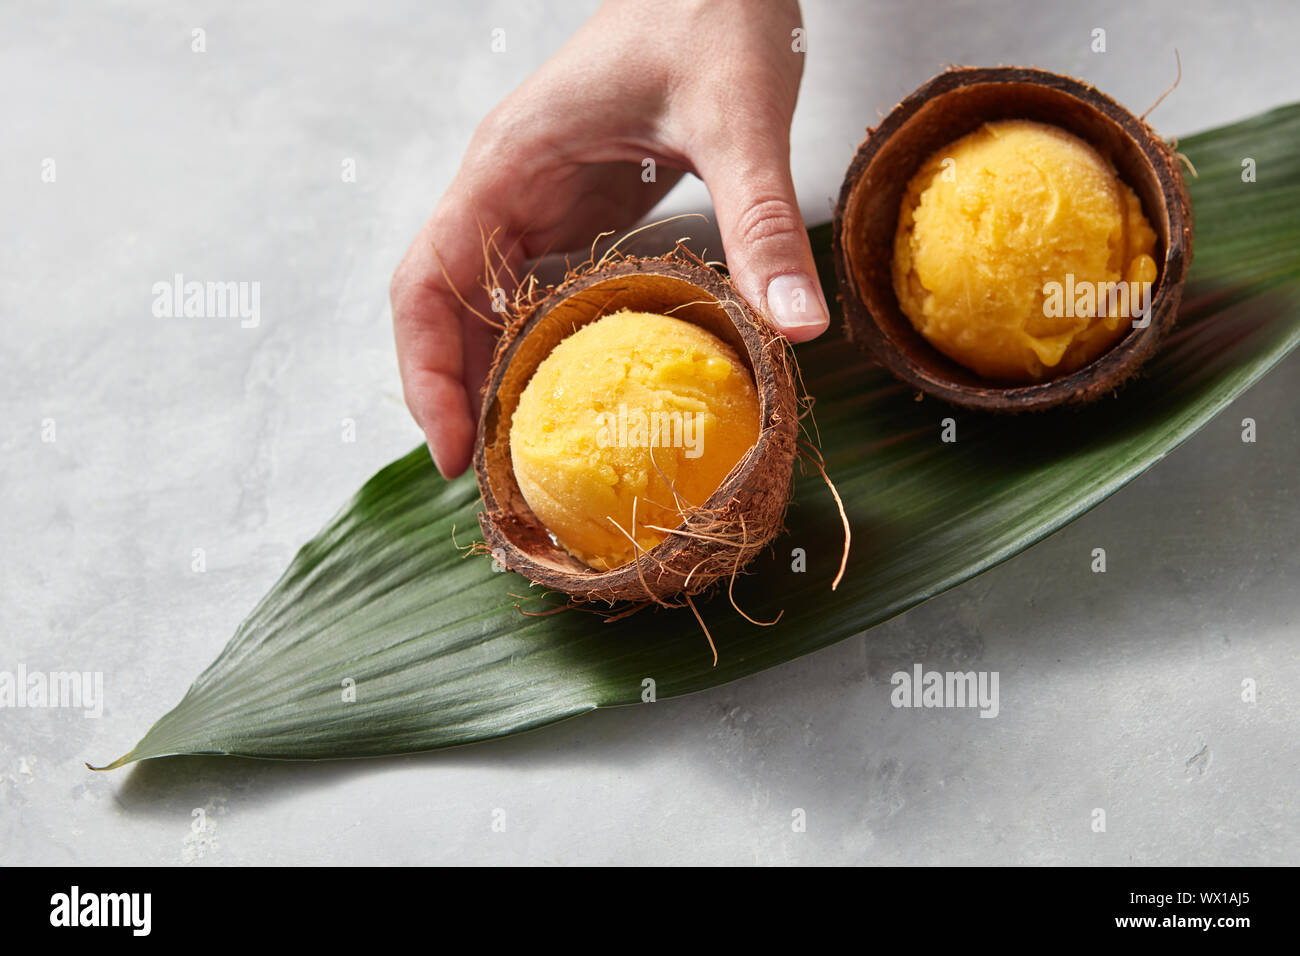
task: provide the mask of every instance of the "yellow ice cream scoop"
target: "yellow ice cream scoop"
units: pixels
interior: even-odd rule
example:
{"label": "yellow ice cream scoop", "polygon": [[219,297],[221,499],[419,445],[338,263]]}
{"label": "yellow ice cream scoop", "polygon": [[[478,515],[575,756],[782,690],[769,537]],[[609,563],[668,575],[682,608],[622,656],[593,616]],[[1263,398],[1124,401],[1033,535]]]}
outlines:
{"label": "yellow ice cream scoop", "polygon": [[593,568],[609,571],[658,545],[689,511],[703,505],[759,437],[759,403],[752,375],[733,349],[711,333],[687,321],[657,314],[624,311],[599,318],[561,341],[540,364],[519,397],[509,435],[514,474],[525,501],[562,547]]}
{"label": "yellow ice cream scoop", "polygon": [[901,310],[925,339],[951,359],[989,379],[1030,384],[1073,372],[1108,350],[1141,319],[1158,272],[1154,257],[1156,237],[1134,192],[1120,179],[1112,165],[1089,144],[1060,128],[1023,119],[988,122],[930,156],[911,180],[903,196],[894,241],[892,281]]}

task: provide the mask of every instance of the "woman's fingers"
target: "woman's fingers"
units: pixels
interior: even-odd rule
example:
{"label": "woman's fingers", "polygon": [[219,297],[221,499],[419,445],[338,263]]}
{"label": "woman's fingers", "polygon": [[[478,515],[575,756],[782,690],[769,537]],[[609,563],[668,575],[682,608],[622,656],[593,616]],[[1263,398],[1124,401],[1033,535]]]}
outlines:
{"label": "woman's fingers", "polygon": [[684,133],[685,153],[711,193],[731,276],[740,293],[791,341],[802,342],[820,335],[829,325],[828,311],[795,193],[790,168],[790,129],[805,57],[797,38],[801,27],[797,3],[773,3],[763,7],[764,15],[740,21],[733,41],[740,46],[739,55],[718,55],[712,83],[690,90],[685,99],[686,114],[675,118],[675,127]]}
{"label": "woman's fingers", "polygon": [[393,276],[390,293],[397,353],[407,407],[424,433],[438,470],[449,480],[462,473],[470,464],[476,430],[479,390],[491,350],[491,326],[474,312],[491,317],[491,297],[479,286],[484,270],[483,237],[496,228],[472,208],[472,201],[452,191],[420,232]]}
{"label": "woman's fingers", "polygon": [[755,131],[696,158],[696,165],[712,196],[732,279],[742,295],[791,341],[800,342],[814,338],[826,330],[830,319],[806,231],[799,209],[789,169],[787,126]]}
{"label": "woman's fingers", "polygon": [[687,167],[701,175],[712,194],[731,273],[741,293],[790,339],[801,342],[822,333],[829,320],[789,174],[789,130],[804,54],[790,39],[800,29],[798,6],[789,0],[764,4],[684,2],[652,15],[630,0],[605,6],[562,51],[487,116],[472,139],[460,172],[393,276],[390,291],[398,356],[407,404],[425,435],[438,469],[450,479],[470,465],[483,380],[488,368],[493,330],[476,313],[494,317],[490,295],[479,287],[485,270],[485,236],[497,240],[487,258],[507,257],[502,277],[518,276],[524,258],[585,247],[601,232],[620,229],[650,209]]}

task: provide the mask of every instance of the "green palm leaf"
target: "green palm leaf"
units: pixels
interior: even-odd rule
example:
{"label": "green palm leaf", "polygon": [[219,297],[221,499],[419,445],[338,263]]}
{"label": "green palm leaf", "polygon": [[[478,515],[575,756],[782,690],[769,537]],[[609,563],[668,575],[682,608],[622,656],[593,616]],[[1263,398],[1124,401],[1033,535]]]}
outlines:
{"label": "green palm leaf", "polygon": [[[1200,172],[1191,185],[1197,225],[1195,264],[1179,327],[1144,375],[1115,398],[1086,409],[1018,417],[983,416],[922,401],[845,346],[836,331],[798,350],[806,386],[813,395],[826,464],[853,521],[854,545],[845,581],[835,593],[828,588],[840,559],[840,519],[818,475],[800,476],[785,538],[735,588],[735,602],[757,620],[785,614],[774,627],[756,627],[734,612],[723,593],[699,607],[721,655],[717,668],[690,611],[646,610],[612,625],[583,611],[526,617],[517,607],[545,610],[548,596],[461,549],[476,538],[477,493],[472,477],[442,482],[422,447],[386,467],[307,545],[177,707],[157,722],[131,752],[111,765],[176,753],[221,753],[273,758],[316,758],[392,754],[468,743],[541,726],[599,707],[639,702],[649,678],[659,699],[700,690],[782,663],[860,632],[1022,551],[1093,506],[1161,459],[1261,377],[1300,341],[1300,109],[1300,103],[1185,140],[1181,147]],[[811,230],[823,278],[831,276],[828,227]],[[940,442],[940,420],[951,414],[957,421],[957,443]],[[1255,160],[1258,182],[1242,182],[1242,160]],[[806,572],[791,569],[795,547],[806,552]]]}

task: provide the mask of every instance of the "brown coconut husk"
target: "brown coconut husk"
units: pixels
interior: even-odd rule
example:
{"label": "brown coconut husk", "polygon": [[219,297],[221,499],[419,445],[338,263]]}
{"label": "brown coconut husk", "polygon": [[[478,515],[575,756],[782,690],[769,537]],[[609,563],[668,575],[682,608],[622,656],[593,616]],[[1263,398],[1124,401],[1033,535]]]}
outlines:
{"label": "brown coconut husk", "polygon": [[[939,74],[902,101],[863,141],[845,177],[833,218],[833,250],[846,329],[850,339],[899,378],[926,393],[960,406],[986,410],[1017,412],[1092,401],[1115,391],[1151,357],[1175,324],[1186,273],[1192,254],[1192,219],[1190,201],[1177,154],[1143,120],[1091,86],[1076,79],[1041,70],[1015,67],[975,68],[958,67]],[[1132,330],[1103,355],[1073,373],[1028,386],[993,382],[947,358],[920,335],[899,307],[892,284],[893,243],[902,197],[915,172],[932,154],[992,119],[1031,119],[1066,129],[1097,148],[1138,196],[1156,234],[1159,273],[1153,290],[1151,323],[1145,328]]]}
{"label": "brown coconut husk", "polygon": [[[671,254],[654,259],[610,255],[572,271],[558,287],[540,289],[526,280],[507,318],[486,385],[473,463],[485,509],[479,514],[485,549],[507,568],[548,589],[568,594],[574,602],[602,602],[609,606],[685,603],[700,617],[690,599],[721,580],[733,578],[781,532],[790,495],[800,419],[794,359],[787,343],[745,302],[725,278],[679,244]],[[754,377],[759,399],[761,426],[759,438],[708,500],[694,510],[653,549],[640,552],[634,561],[610,571],[594,570],[558,546],[525,501],[515,478],[508,435],[520,394],[541,362],[561,340],[599,317],[624,309],[673,315],[707,329],[732,347]],[[621,616],[628,608],[614,608],[613,616]]]}

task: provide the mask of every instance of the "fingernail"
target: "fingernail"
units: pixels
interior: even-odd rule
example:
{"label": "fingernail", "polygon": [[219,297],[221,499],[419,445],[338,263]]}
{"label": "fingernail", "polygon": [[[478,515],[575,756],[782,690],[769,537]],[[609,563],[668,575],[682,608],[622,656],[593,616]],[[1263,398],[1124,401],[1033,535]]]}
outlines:
{"label": "fingernail", "polygon": [[826,328],[829,323],[829,313],[819,285],[810,277],[802,273],[790,273],[773,278],[767,288],[767,309],[771,320],[780,330],[797,333],[800,340],[811,337]]}

